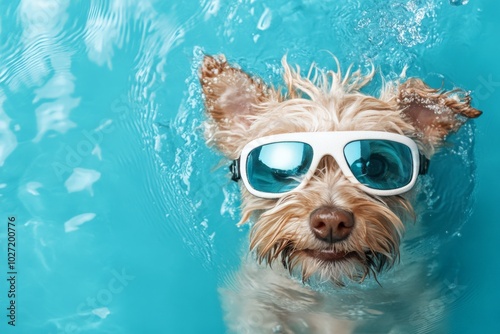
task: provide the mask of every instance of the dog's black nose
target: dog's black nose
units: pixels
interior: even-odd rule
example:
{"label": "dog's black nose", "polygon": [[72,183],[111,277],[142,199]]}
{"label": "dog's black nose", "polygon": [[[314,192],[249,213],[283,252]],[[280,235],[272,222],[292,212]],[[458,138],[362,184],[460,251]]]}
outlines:
{"label": "dog's black nose", "polygon": [[324,206],[315,210],[311,213],[309,222],[311,230],[318,239],[331,243],[334,243],[346,239],[351,232],[354,226],[354,219],[352,213],[334,207]]}

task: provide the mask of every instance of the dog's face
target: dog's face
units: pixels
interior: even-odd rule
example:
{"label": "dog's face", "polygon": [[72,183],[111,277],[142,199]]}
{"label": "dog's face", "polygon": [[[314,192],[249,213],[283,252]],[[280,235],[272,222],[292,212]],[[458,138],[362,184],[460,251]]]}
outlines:
{"label": "dog's face", "polygon": [[[241,70],[229,65],[222,56],[217,58],[206,56],[202,65],[200,78],[208,114],[207,131],[208,144],[216,146],[229,159],[238,159],[243,149],[250,141],[276,134],[352,131],[376,131],[400,134],[412,138],[422,154],[430,158],[448,133],[457,130],[467,119],[479,116],[481,112],[471,107],[468,95],[461,91],[441,92],[430,88],[418,79],[410,79],[403,83],[395,82],[386,84],[378,98],[362,94],[359,90],[371,80],[374,71],[366,76],[356,72],[343,76],[340,72],[313,70],[309,78],[302,77],[283,60],[285,88],[280,91],[269,87],[260,79],[253,78]],[[276,198],[264,198],[253,195],[242,185],[242,223],[253,218],[250,246],[260,260],[271,264],[277,260],[292,272],[297,270],[305,281],[313,275],[340,284],[346,279],[361,280],[371,273],[375,274],[393,263],[398,257],[405,218],[414,216],[412,206],[404,194],[385,196],[370,194],[354,183],[339,169],[339,163],[331,155],[325,155],[300,190],[287,192]]]}

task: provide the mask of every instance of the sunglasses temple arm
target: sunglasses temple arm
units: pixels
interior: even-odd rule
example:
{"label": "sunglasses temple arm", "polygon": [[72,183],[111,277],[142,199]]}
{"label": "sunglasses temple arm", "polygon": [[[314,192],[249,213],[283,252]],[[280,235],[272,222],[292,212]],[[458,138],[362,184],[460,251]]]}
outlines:
{"label": "sunglasses temple arm", "polygon": [[424,175],[427,174],[430,163],[430,160],[422,154],[420,154],[419,173],[420,175]]}
{"label": "sunglasses temple arm", "polygon": [[240,160],[239,158],[235,160],[230,164],[229,169],[232,175],[230,179],[236,182],[237,182],[241,179],[240,168]]}

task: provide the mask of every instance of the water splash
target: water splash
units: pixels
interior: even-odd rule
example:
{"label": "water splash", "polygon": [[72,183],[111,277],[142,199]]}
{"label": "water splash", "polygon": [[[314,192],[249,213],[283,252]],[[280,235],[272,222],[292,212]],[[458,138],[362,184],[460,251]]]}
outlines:
{"label": "water splash", "polygon": [[[361,7],[358,15],[352,7],[356,4],[350,2],[340,9],[351,15],[339,16],[338,24],[334,24],[333,28],[342,39],[342,43],[348,43],[347,39],[351,40],[349,51],[350,58],[362,61],[372,61],[376,63],[384,63],[390,65],[391,70],[402,69],[406,64],[411,64],[421,50],[435,46],[441,42],[441,37],[437,30],[438,22],[436,12],[440,5],[433,0],[413,0],[409,1],[397,1],[385,2],[371,1],[365,6],[371,9],[364,11]],[[415,48],[422,45],[424,48]]]}
{"label": "water splash", "polygon": [[[200,135],[201,121],[192,110],[200,110],[199,87],[189,83],[187,100],[180,109],[174,120],[167,125],[155,126],[156,135],[164,139],[163,144],[157,147],[155,154],[163,167],[164,173],[163,177],[166,181],[167,188],[166,193],[176,192],[176,197],[166,196],[167,206],[178,209],[169,216],[169,220],[185,222],[182,224],[178,224],[174,227],[195,256],[204,258],[204,264],[210,267],[214,252],[213,243],[214,232],[205,216],[204,208],[206,204],[207,197],[211,198],[215,194],[217,186],[212,187],[212,183],[200,180],[203,175],[199,172],[200,157],[200,147],[204,147],[204,140]],[[197,81],[197,75],[198,61],[192,67],[191,77],[186,81],[193,83]]]}

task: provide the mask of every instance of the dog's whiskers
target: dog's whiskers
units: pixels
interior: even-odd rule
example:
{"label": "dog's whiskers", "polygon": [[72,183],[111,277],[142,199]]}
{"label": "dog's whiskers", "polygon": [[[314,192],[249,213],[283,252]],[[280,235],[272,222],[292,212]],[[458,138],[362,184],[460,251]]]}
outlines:
{"label": "dog's whiskers", "polygon": [[[374,66],[365,74],[351,67],[343,74],[339,67],[334,71],[326,71],[313,64],[307,77],[302,76],[298,67],[294,70],[283,57],[284,85],[278,88],[266,85],[262,79],[251,76],[238,67],[230,65],[223,56],[216,57],[206,56],[199,74],[207,109],[206,135],[208,144],[215,147],[229,159],[241,162],[239,173],[232,173],[242,179],[242,215],[239,226],[251,219],[250,248],[259,263],[258,269],[274,273],[277,268],[267,269],[278,261],[295,279],[300,275],[302,282],[329,282],[343,287],[350,281],[362,282],[371,276],[379,284],[380,273],[398,263],[405,225],[415,222],[415,213],[410,201],[414,199],[409,189],[417,182],[416,173],[425,174],[428,160],[443,143],[448,134],[459,129],[466,119],[480,116],[481,112],[471,106],[471,97],[460,90],[446,91],[431,88],[418,78],[400,79],[383,83],[379,96],[370,96],[360,91],[374,78]],[[250,304],[258,300],[259,312],[263,305],[273,305],[265,309],[271,319],[259,328],[245,328],[249,332],[269,331],[269,324],[283,323],[287,327],[297,316],[295,305],[297,294],[280,273],[268,282],[264,275],[256,275],[264,281],[244,285],[243,292],[264,287],[263,291],[257,291],[256,298],[243,298],[245,318]],[[266,283],[271,283],[274,295],[284,294],[290,297],[292,311],[286,317],[286,305],[278,298],[283,305],[275,307],[275,301],[260,303],[260,299],[269,296]],[[411,150],[411,158],[398,149],[389,147],[391,142]],[[289,141],[304,145],[302,150],[280,144]],[[322,318],[315,315],[307,324],[310,330]],[[244,321],[238,321],[235,332],[239,332]],[[361,133],[367,134],[368,138],[355,138]],[[371,138],[366,131],[377,132]],[[325,323],[332,325],[329,318]]]}

